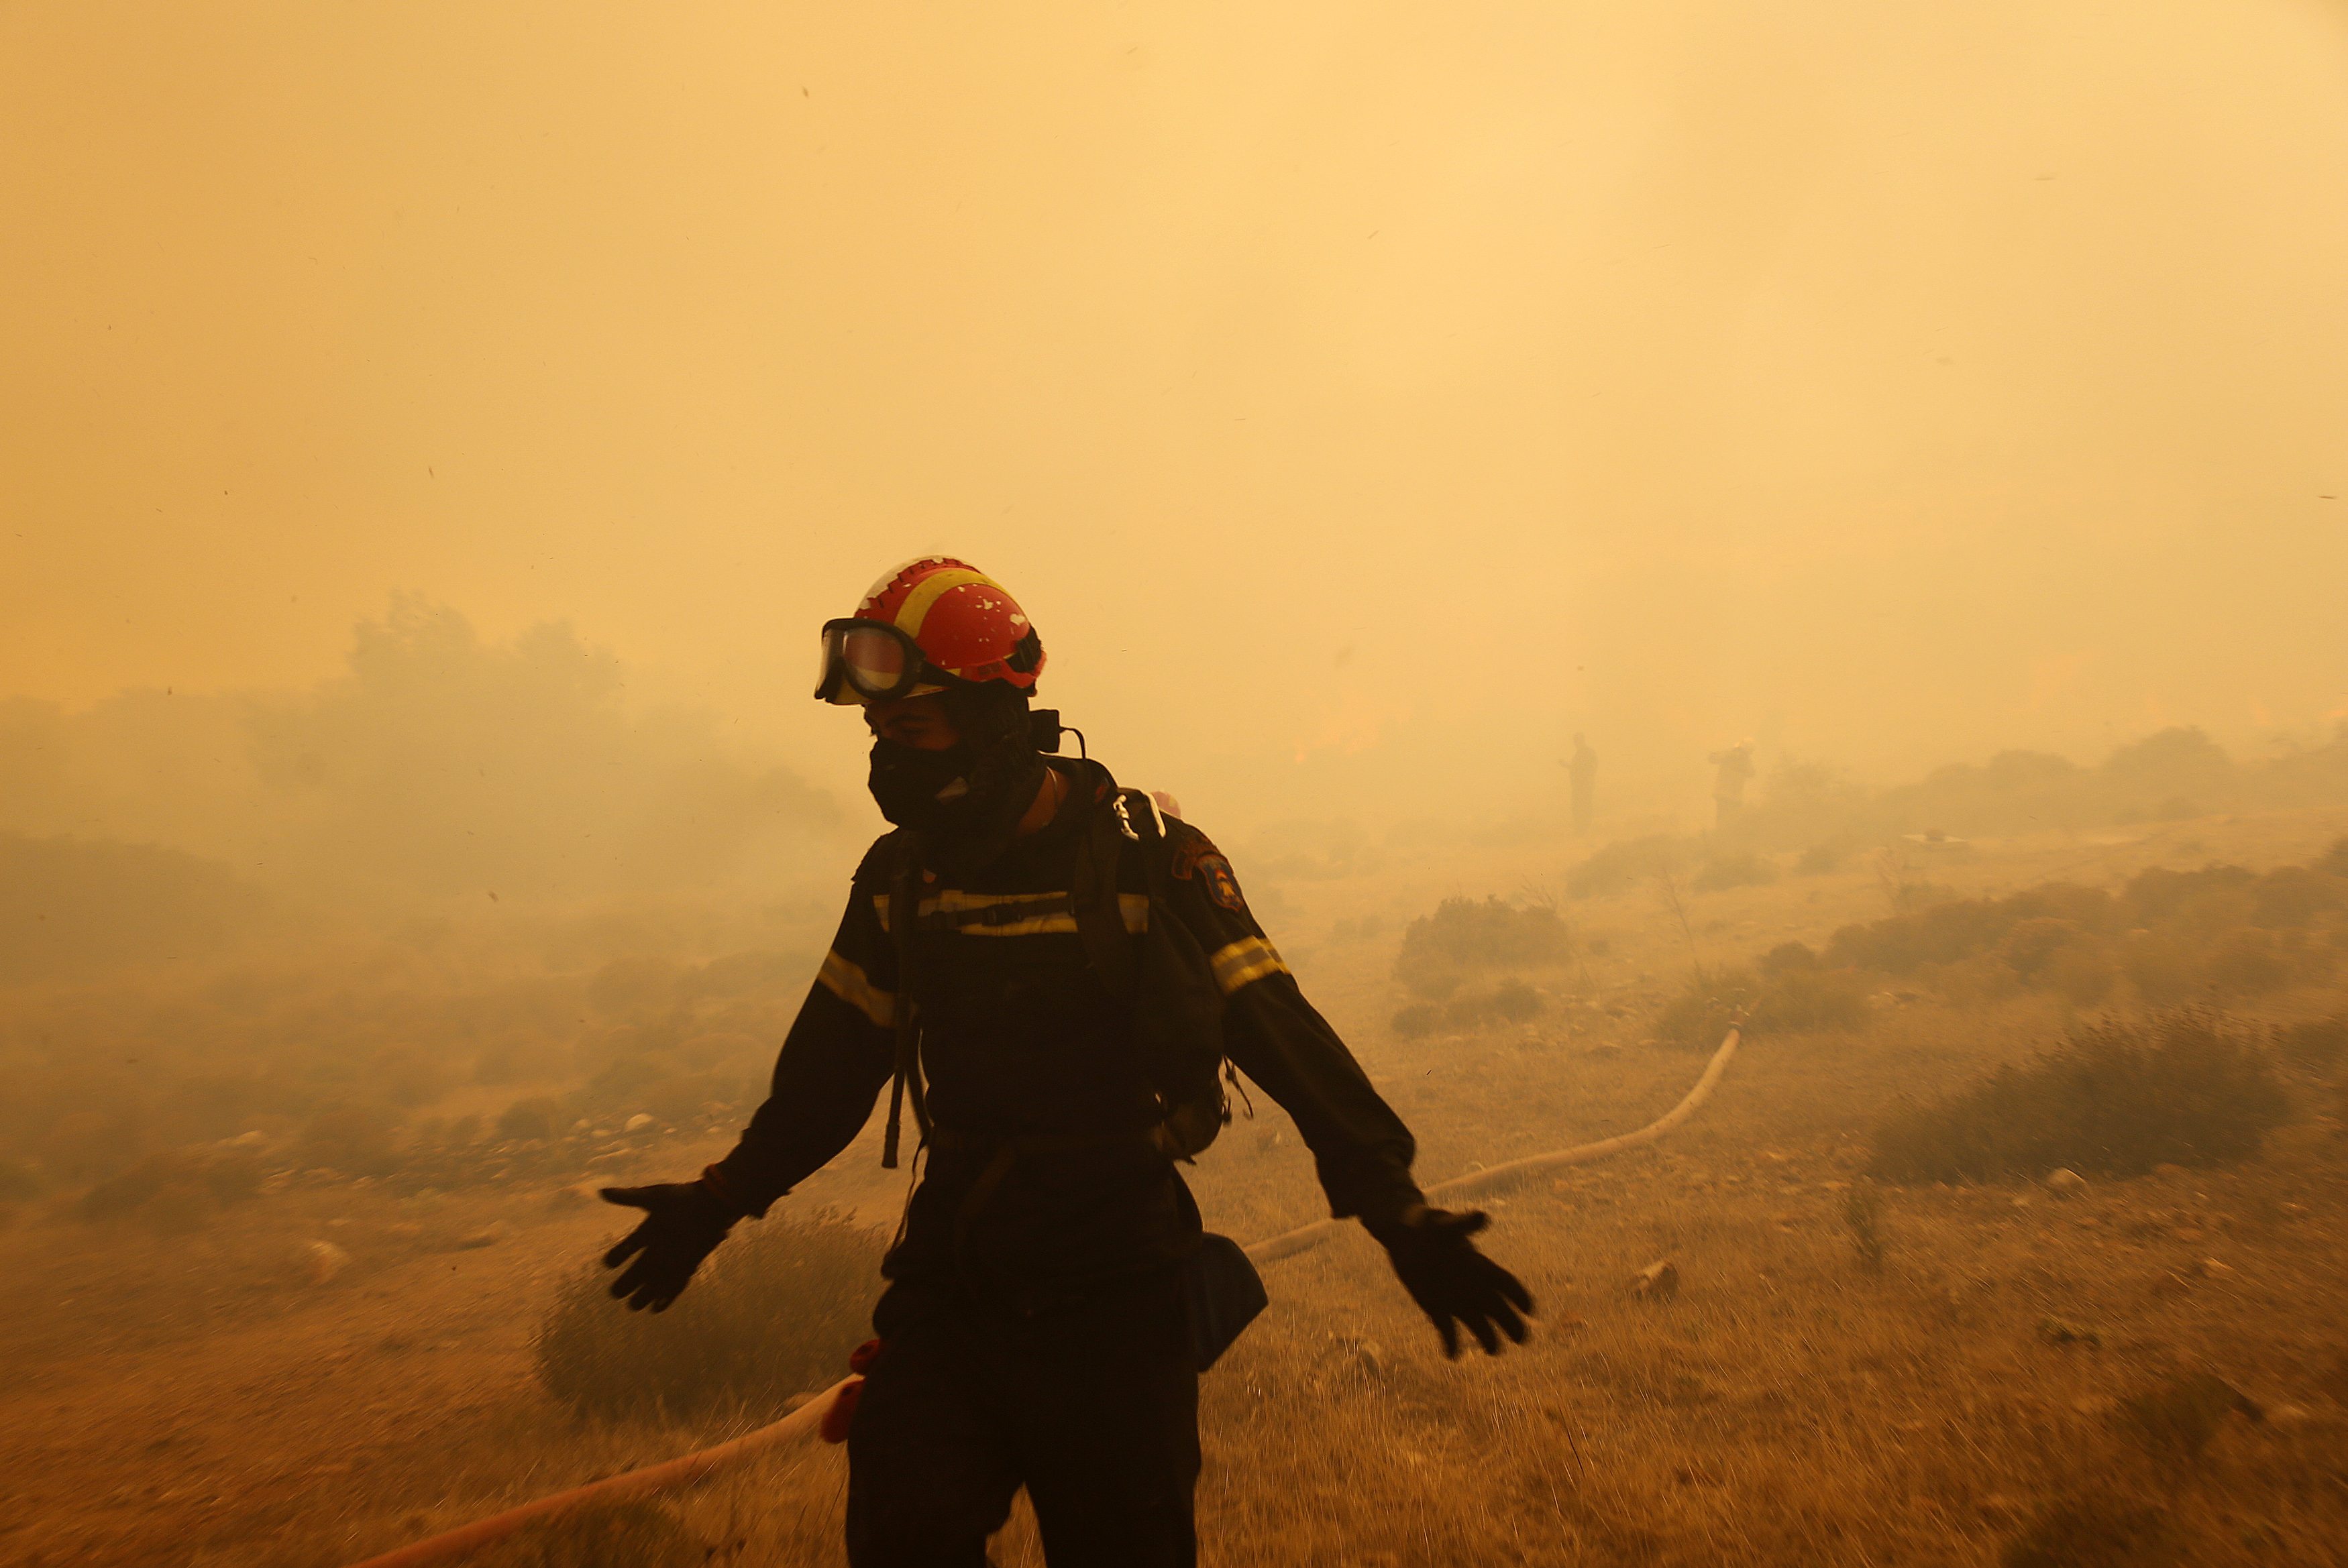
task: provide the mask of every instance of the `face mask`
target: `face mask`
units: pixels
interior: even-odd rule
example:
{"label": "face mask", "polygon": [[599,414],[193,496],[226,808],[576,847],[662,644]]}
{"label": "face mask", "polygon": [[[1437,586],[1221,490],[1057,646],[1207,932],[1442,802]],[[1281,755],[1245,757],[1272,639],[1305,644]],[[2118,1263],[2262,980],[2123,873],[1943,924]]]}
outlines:
{"label": "face mask", "polygon": [[869,785],[886,819],[921,837],[924,859],[932,870],[963,876],[993,861],[1011,845],[1022,818],[1044,784],[1045,770],[1024,695],[1005,687],[950,692],[944,701],[963,741],[943,751],[926,751],[887,741],[874,742]]}
{"label": "face mask", "polygon": [[943,750],[926,750],[877,739],[871,747],[869,787],[885,819],[899,826],[910,828],[930,839],[949,840],[962,835],[972,815],[971,778],[977,770],[973,749],[965,742]]}

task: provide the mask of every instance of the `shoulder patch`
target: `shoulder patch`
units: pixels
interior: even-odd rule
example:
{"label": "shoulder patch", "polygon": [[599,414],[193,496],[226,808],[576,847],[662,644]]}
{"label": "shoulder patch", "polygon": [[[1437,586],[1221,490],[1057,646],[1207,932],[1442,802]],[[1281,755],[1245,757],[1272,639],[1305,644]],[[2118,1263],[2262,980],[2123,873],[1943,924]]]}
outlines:
{"label": "shoulder patch", "polygon": [[1198,859],[1198,873],[1210,898],[1219,906],[1232,913],[1245,913],[1245,903],[1229,860],[1210,846],[1209,852]]}
{"label": "shoulder patch", "polygon": [[1171,844],[1170,872],[1178,880],[1200,880],[1209,897],[1218,906],[1232,913],[1246,913],[1246,906],[1230,861],[1203,833],[1185,823],[1169,830]]}

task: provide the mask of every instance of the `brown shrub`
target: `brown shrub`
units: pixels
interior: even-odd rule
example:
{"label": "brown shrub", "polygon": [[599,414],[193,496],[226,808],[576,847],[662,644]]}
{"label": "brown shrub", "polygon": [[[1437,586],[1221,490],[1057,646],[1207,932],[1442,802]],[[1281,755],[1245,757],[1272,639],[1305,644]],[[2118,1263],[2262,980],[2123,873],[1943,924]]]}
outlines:
{"label": "brown shrub", "polygon": [[607,1295],[610,1274],[592,1268],[565,1284],[538,1332],[535,1347],[539,1378],[551,1396],[582,1412],[609,1417],[684,1416],[725,1407],[761,1415],[777,1413],[793,1393],[825,1388],[846,1373],[846,1355],[870,1336],[868,1321],[886,1235],[827,1209],[803,1216],[775,1216],[746,1225],[718,1249],[675,1306],[664,1313],[631,1312]]}
{"label": "brown shrub", "polygon": [[2226,1031],[2213,1014],[2190,1009],[2142,1026],[2112,1022],[2075,1031],[2065,1043],[2024,1068],[2010,1065],[1940,1101],[1895,1110],[1876,1133],[1872,1172],[1898,1183],[2039,1176],[2056,1167],[2123,1175],[2141,1174],[2158,1163],[2201,1164],[2232,1162],[2252,1154],[2286,1112],[2284,1091],[2263,1050]]}

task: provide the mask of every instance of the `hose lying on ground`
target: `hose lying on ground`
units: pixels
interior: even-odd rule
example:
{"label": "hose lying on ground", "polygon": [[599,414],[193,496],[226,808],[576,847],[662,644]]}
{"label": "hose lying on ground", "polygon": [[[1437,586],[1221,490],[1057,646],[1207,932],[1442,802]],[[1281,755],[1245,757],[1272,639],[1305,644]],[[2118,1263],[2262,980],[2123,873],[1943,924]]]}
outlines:
{"label": "hose lying on ground", "polygon": [[[1741,1029],[1732,1026],[1687,1096],[1661,1118],[1633,1132],[1560,1150],[1532,1155],[1442,1182],[1425,1190],[1428,1199],[1462,1197],[1504,1190],[1539,1172],[1591,1161],[1653,1142],[1682,1123],[1708,1099],[1740,1041]],[[1284,1258],[1318,1245],[1348,1222],[1326,1218],[1249,1245],[1245,1249],[1251,1257],[1262,1262]]]}
{"label": "hose lying on ground", "polygon": [[[818,1431],[835,1403],[860,1379],[851,1377],[831,1386],[784,1418],[725,1443],[666,1462],[614,1476],[554,1494],[355,1564],[352,1568],[418,1568],[451,1562],[527,1527],[588,1503],[607,1504],[686,1487],[736,1460]],[[1593,1161],[1655,1141],[1687,1120],[1709,1097],[1740,1043],[1741,1029],[1732,1026],[1688,1094],[1663,1117],[1633,1132],[1476,1171],[1425,1189],[1427,1198],[1454,1198],[1502,1190],[1541,1171]],[[1313,1247],[1350,1221],[1323,1220],[1250,1244],[1244,1250],[1260,1263],[1278,1260]]]}

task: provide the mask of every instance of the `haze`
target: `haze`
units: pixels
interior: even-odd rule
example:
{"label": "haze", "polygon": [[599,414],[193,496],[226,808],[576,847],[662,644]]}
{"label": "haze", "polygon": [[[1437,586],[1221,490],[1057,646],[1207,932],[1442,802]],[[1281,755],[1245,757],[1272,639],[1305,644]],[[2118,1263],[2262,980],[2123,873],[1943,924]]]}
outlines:
{"label": "haze", "polygon": [[[1702,807],[1705,751],[1736,738],[1880,779],[2020,744],[2093,757],[2148,730],[2193,723],[2245,754],[2348,715],[2337,603],[2348,547],[2348,13],[2320,4],[1530,6],[1055,6],[981,16],[924,7],[17,3],[0,15],[1,687],[59,724],[128,691],[302,704],[344,673],[358,623],[448,612],[496,651],[551,622],[621,671],[632,712],[692,708],[680,755],[727,745],[866,822],[853,720],[807,702],[814,630],[890,562],[932,548],[964,554],[1014,588],[1045,631],[1055,701],[1114,767],[1240,832],[1288,817],[1505,817],[1551,809],[1570,733],[1583,729],[1643,809]],[[191,825],[25,808],[6,825],[218,845]],[[462,749],[425,723],[403,744]]]}

